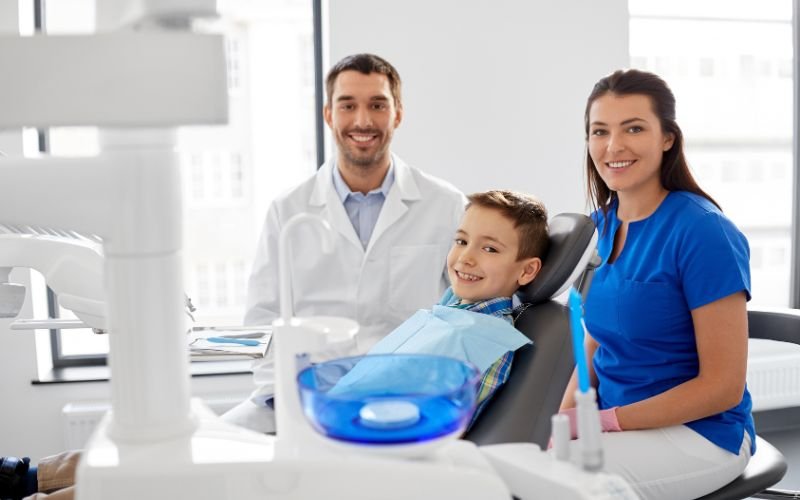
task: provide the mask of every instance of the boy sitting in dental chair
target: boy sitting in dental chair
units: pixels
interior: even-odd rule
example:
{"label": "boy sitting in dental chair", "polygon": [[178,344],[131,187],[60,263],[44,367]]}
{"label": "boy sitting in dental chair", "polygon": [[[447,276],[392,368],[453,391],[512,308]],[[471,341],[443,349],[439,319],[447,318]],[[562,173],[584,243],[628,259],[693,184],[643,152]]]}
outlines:
{"label": "boy sitting in dental chair", "polygon": [[432,310],[420,310],[372,348],[368,354],[404,353],[444,355],[471,362],[482,372],[477,399],[477,407],[472,419],[473,424],[487,402],[508,379],[515,351],[531,341],[513,327],[515,316],[511,298],[519,287],[530,283],[538,273],[549,244],[546,208],[541,202],[530,196],[515,192],[497,190],[472,194],[447,257],[447,268],[451,286]]}

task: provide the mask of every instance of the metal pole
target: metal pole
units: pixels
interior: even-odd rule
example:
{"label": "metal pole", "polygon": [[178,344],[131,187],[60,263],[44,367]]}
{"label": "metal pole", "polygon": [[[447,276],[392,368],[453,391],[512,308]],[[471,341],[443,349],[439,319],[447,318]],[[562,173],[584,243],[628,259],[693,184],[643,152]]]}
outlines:
{"label": "metal pole", "polygon": [[322,0],[312,0],[313,8],[313,33],[314,55],[315,93],[315,121],[316,151],[317,167],[321,166],[325,160],[325,126],[323,118],[323,108],[325,100],[325,91],[323,83],[324,78],[322,65],[323,60]]}
{"label": "metal pole", "polygon": [[793,62],[793,160],[793,210],[791,239],[790,290],[790,297],[789,306],[793,308],[800,308],[800,147],[798,143],[798,130],[800,130],[800,111],[797,107],[800,103],[800,26],[798,16],[800,16],[800,0],[793,0],[793,50],[794,55]]}

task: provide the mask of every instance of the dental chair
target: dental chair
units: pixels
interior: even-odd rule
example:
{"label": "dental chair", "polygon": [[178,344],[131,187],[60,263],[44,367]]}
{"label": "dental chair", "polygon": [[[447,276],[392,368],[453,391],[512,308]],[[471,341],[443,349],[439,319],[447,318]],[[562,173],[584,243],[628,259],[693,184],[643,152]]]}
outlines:
{"label": "dental chair", "polygon": [[[516,320],[515,326],[535,343],[517,351],[509,380],[488,404],[465,438],[480,445],[514,442],[532,442],[546,448],[550,435],[550,416],[557,412],[574,367],[567,307],[553,299],[580,279],[579,289],[585,292],[591,277],[591,260],[596,245],[595,226],[588,217],[576,214],[560,214],[550,221],[551,245],[539,276],[529,285],[520,289],[516,294],[525,307]],[[748,498],[781,499],[800,498],[800,492],[771,489],[787,472],[786,458],[773,446],[757,435],[756,442],[757,451],[742,474],[729,484],[696,500],[736,500]],[[754,309],[748,311],[749,337],[800,344],[800,311],[791,309]]]}
{"label": "dental chair", "polygon": [[584,283],[588,282],[584,272],[595,254],[597,237],[594,222],[586,215],[566,213],[554,216],[549,222],[551,242],[540,273],[530,284],[521,288],[516,294],[522,304],[514,326],[534,342],[516,351],[509,379],[488,404],[464,438],[480,445],[514,442],[533,442],[545,448],[550,436],[550,417],[558,411],[563,394],[571,376],[574,366],[567,306],[554,300],[572,285],[582,279]]}

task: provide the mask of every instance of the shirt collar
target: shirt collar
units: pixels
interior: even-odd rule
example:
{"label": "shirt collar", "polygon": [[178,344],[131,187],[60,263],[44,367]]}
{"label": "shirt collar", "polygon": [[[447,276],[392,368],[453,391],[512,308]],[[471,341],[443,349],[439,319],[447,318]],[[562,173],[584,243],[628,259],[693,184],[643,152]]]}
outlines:
{"label": "shirt collar", "polygon": [[[350,189],[342,177],[337,165],[336,165],[335,161],[332,166],[333,176],[333,184],[339,198],[342,203],[346,202],[347,197],[354,193]],[[395,179],[394,164],[394,159],[392,158],[389,168],[380,187],[368,192],[367,196],[372,194],[379,193],[386,197],[393,184]]]}
{"label": "shirt collar", "polygon": [[505,319],[509,319],[513,309],[511,297],[498,297],[473,303],[462,303],[462,299],[452,294],[449,300],[444,304],[445,306],[468,310],[473,312],[487,314]]}

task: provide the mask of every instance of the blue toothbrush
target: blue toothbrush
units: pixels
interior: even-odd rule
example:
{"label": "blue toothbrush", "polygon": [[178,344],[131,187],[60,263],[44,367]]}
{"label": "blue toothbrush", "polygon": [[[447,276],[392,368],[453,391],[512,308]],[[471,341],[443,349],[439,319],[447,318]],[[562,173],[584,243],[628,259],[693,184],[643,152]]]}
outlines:
{"label": "blue toothbrush", "polygon": [[588,366],[584,346],[584,329],[582,317],[583,315],[580,293],[573,287],[570,291],[568,300],[570,321],[572,335],[574,356],[575,357],[580,391],[585,394],[589,388],[589,383]]}

